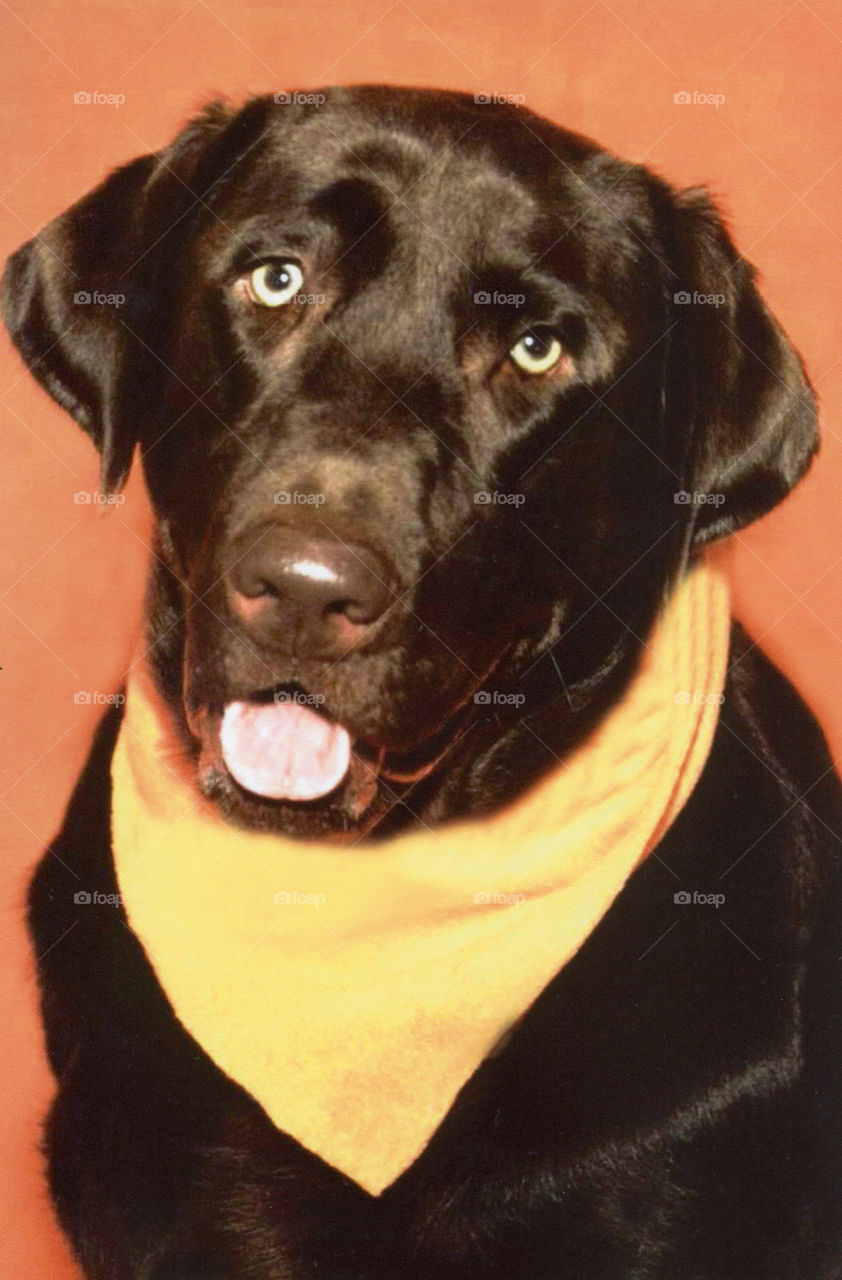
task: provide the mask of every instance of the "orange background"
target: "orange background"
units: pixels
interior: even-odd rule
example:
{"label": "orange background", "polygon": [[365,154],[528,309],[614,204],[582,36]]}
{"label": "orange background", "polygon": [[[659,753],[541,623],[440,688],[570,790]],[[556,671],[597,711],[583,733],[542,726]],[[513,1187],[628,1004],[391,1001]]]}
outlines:
{"label": "orange background", "polygon": [[[823,403],[823,453],[808,478],[782,509],[734,540],[731,547],[737,612],[818,712],[836,757],[842,756],[842,364],[839,317],[842,280],[838,211],[842,204],[842,15],[837,0],[685,0],[680,4],[631,0],[460,0],[293,0],[282,6],[154,0],[128,5],[119,0],[4,0],[0,8],[6,84],[0,117],[0,231],[4,256],[97,182],[107,168],[167,143],[187,114],[209,97],[373,80],[526,95],[527,105],[633,159],[647,162],[676,184],[708,183],[730,217],[738,245],[760,268],[765,295],[803,353]],[[2,1036],[5,1060],[0,1099],[0,1242],[0,1280],[68,1280],[77,1275],[48,1209],[36,1148],[37,1126],[51,1093],[36,1013],[33,974],[22,926],[22,899],[29,870],[54,831],[89,742],[98,709],[73,704],[75,690],[112,690],[124,670],[138,619],[149,513],[136,475],[125,506],[107,513],[73,503],[74,492],[98,487],[93,447],[24,372],[7,341],[2,341],[0,399],[4,531],[0,591],[0,695],[4,708],[0,752]],[[124,106],[73,104],[79,90],[126,95]],[[722,106],[675,104],[679,91],[725,95]]]}

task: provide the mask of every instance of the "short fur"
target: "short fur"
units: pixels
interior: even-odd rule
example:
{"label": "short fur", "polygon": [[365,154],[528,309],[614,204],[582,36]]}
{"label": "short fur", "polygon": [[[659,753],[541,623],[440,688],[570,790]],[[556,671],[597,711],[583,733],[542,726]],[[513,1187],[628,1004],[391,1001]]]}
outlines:
{"label": "short fur", "polygon": [[[382,762],[376,792],[362,807],[347,792],[303,806],[255,800],[216,767],[198,775],[230,820],[253,828],[369,837],[500,808],[576,744],[629,680],[662,596],[700,547],[769,511],[801,477],[816,446],[815,403],[802,366],[704,192],[685,192],[522,109],[452,93],[379,87],[328,90],[321,105],[256,98],[239,110],[214,103],[161,152],[121,168],[10,259],[4,279],[5,320],[32,373],[90,434],[102,453],[104,488],[120,487],[139,443],[158,525],[147,617],[154,671],[197,766],[204,757],[194,726],[226,701],[285,683],[324,694],[327,706]],[[65,819],[32,882],[30,922],[40,965],[48,1054],[59,1085],[46,1133],[51,1188],[62,1224],[92,1280],[824,1280],[842,1276],[842,891],[839,856],[842,798],[819,728],[795,693],[736,626],[720,724],[704,774],[684,811],[573,960],[558,974],[497,1054],[477,1069],[421,1157],[377,1199],[284,1136],[180,1027],[120,909],[76,906],[77,888],[116,893],[109,830],[109,767],[120,711],[106,715]],[[233,614],[225,583],[238,542],[278,520],[309,529],[313,508],[270,507],[278,489],[325,495],[318,517],[333,536],[371,547],[388,567],[397,600],[370,638],[339,660],[287,637],[256,643]],[[317,300],[280,315],[242,306],[235,282],[261,259],[295,256]],[[561,335],[569,359],[563,376],[523,377],[506,356],[521,332],[542,325]],[[727,894],[722,911],[676,907],[677,888]],[[125,307],[73,306],[77,290],[126,295]],[[491,710],[472,699],[479,687],[525,695]],[[476,492],[523,493],[524,503],[476,503]],[[674,502],[679,490],[721,495],[718,504]],[[522,304],[480,302],[477,293],[525,296]],[[681,293],[717,295],[718,305],[675,301]]]}

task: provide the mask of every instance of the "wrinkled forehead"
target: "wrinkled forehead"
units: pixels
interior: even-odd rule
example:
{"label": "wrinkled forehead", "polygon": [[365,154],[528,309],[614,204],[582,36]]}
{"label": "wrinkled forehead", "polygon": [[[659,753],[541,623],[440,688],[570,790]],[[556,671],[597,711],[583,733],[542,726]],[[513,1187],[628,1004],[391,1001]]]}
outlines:
{"label": "wrinkled forehead", "polygon": [[237,160],[217,210],[218,217],[259,241],[264,231],[269,252],[274,232],[282,226],[286,237],[306,239],[319,225],[347,246],[378,227],[381,237],[392,231],[425,246],[432,257],[445,251],[474,270],[477,263],[534,262],[555,247],[572,252],[577,236],[564,246],[567,231],[575,229],[599,207],[599,195],[587,170],[589,156],[575,137],[558,128],[542,139],[517,113],[487,120],[441,109],[434,117],[383,119],[372,108],[329,102],[311,112],[280,104],[273,110],[260,140]]}

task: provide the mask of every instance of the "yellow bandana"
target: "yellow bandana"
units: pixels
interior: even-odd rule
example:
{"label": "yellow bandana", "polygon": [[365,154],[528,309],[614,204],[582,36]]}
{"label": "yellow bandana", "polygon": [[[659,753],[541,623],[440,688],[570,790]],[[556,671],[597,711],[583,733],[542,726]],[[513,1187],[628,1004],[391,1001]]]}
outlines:
{"label": "yellow bandana", "polygon": [[128,916],[179,1019],[223,1071],[249,1091],[279,1128],[376,1195],[418,1157],[468,1078],[594,929],[641,858],[657,843],[690,794],[708,756],[724,685],[730,625],[728,591],[720,571],[703,562],[684,576],[657,622],[630,687],[582,746],[501,814],[347,847],[231,828],[198,794],[160,696],[142,666],[129,679],[125,717],[113,760],[113,844],[117,874]]}

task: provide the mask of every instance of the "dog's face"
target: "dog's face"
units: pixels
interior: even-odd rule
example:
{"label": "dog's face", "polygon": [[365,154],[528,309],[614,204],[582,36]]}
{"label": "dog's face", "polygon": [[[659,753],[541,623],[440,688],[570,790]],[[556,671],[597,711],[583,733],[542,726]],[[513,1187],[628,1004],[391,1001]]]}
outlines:
{"label": "dog's face", "polygon": [[[502,743],[526,742],[539,717],[560,749],[585,723],[612,671],[628,670],[666,586],[699,545],[768,511],[801,475],[815,446],[814,406],[799,360],[756,293],[750,274],[702,193],[677,194],[653,176],[524,111],[445,92],[358,88],[328,91],[319,106],[257,99],[238,112],[216,105],[187,127],[167,151],[128,164],[13,257],[5,275],[6,320],[32,370],[98,441],[106,487],[121,484],[138,441],[158,522],[150,632],[151,660],[195,759],[199,784],[238,822],[308,835],[370,830],[418,778],[432,797],[444,769],[486,807],[513,787],[494,778]],[[73,303],[78,293],[125,296],[125,306]]]}

